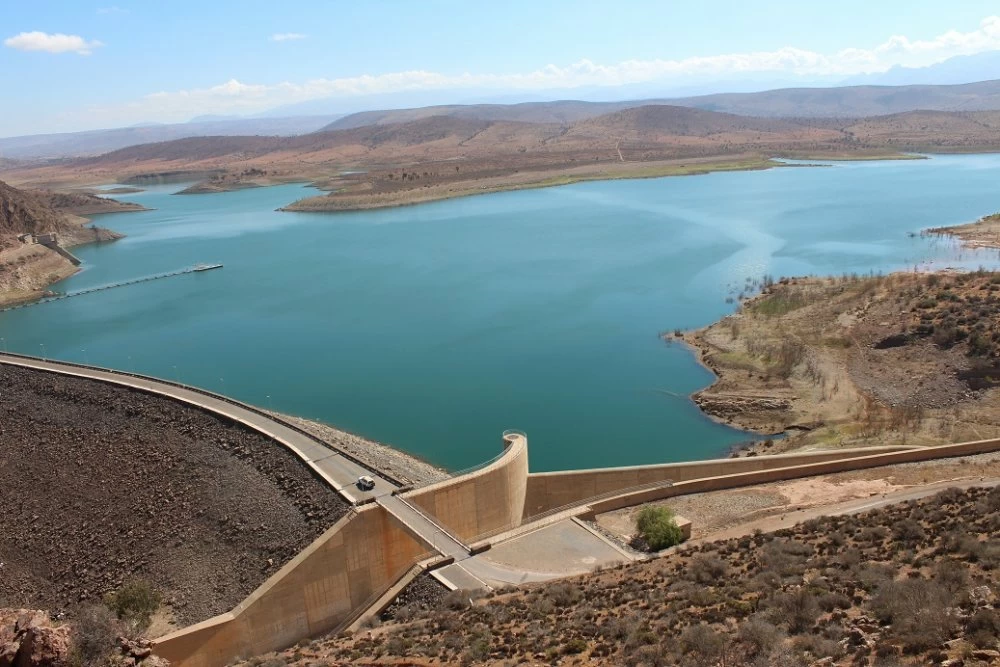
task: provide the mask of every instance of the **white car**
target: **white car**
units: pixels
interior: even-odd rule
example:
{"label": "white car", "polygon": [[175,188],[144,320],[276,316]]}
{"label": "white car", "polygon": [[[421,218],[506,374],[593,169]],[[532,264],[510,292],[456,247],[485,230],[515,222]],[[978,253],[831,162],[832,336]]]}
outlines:
{"label": "white car", "polygon": [[372,490],[375,486],[375,480],[371,477],[367,475],[364,475],[359,477],[356,484],[359,489],[365,491]]}

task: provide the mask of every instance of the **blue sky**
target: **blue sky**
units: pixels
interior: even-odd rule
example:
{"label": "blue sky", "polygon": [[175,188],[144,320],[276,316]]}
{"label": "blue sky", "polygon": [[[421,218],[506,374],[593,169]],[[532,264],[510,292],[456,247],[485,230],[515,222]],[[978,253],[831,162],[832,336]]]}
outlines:
{"label": "blue sky", "polygon": [[652,84],[667,90],[705,80],[775,80],[832,81],[897,65],[922,66],[953,56],[1000,49],[1000,9],[995,0],[910,0],[815,2],[790,1],[740,2],[540,0],[493,3],[443,0],[397,1],[174,1],[168,2],[6,0],[0,25],[0,73],[16,104],[5,104],[0,121],[0,136],[121,126],[143,122],[181,122],[202,114],[256,114],[275,107],[323,98],[356,99],[360,96],[405,91],[440,91],[441,103],[475,96],[563,91],[564,98],[580,87]]}

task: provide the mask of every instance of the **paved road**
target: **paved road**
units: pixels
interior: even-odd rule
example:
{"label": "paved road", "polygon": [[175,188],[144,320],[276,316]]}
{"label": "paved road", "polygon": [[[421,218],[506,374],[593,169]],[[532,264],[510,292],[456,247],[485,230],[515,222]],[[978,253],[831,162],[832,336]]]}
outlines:
{"label": "paved road", "polygon": [[[334,488],[351,503],[388,494],[397,488],[393,482],[363,467],[317,439],[302,433],[274,419],[224,399],[150,378],[136,377],[115,372],[65,364],[53,361],[0,354],[0,363],[55,372],[62,374],[98,380],[138,389],[165,396],[227,416],[277,440],[293,451],[324,478]],[[375,479],[375,489],[363,492],[355,486],[360,475],[368,475]]]}

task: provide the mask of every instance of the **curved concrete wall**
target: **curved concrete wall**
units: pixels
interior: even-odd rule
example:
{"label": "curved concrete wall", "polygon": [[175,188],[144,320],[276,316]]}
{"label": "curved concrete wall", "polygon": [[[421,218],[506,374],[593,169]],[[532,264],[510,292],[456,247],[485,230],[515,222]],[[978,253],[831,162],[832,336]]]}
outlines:
{"label": "curved concrete wall", "polygon": [[528,476],[527,438],[523,433],[505,434],[505,453],[488,466],[465,475],[402,494],[404,498],[418,507],[458,538],[466,543],[483,534],[518,526],[524,513]]}
{"label": "curved concrete wall", "polygon": [[786,480],[876,467],[983,454],[1000,450],[1000,438],[956,444],[888,451],[885,447],[874,453],[870,450],[851,450],[855,455],[833,460],[814,460],[810,462],[789,462],[799,457],[759,457],[772,465],[764,469],[730,472],[719,475],[686,480],[669,486],[637,491],[599,500],[589,505],[588,516],[662,499],[695,493],[709,492]]}
{"label": "curved concrete wall", "polygon": [[377,505],[368,505],[338,522],[230,612],[157,639],[153,647],[156,654],[184,667],[216,667],[266,652],[285,648],[306,637],[313,637],[334,629],[374,595],[385,590],[426,554],[427,547],[416,539],[384,509]]}
{"label": "curved concrete wall", "polygon": [[878,452],[891,452],[912,451],[914,447],[880,447],[831,450],[816,452],[721,459],[667,464],[537,473],[528,475],[524,518],[610,492],[662,481],[680,482],[695,479],[724,476],[739,473],[781,468],[866,455]]}

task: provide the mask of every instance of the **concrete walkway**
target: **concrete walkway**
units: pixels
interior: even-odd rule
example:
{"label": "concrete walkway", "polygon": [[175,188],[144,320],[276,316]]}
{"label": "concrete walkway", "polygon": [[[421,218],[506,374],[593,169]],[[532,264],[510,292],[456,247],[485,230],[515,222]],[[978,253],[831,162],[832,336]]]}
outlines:
{"label": "concrete walkway", "polygon": [[[276,440],[294,452],[346,499],[352,503],[389,494],[398,487],[394,482],[360,465],[318,439],[303,433],[277,420],[221,396],[146,377],[142,377],[101,369],[0,353],[0,363],[112,383],[167,397],[228,417]],[[355,485],[361,475],[369,475],[376,481],[375,488],[369,491],[362,491]]]}

